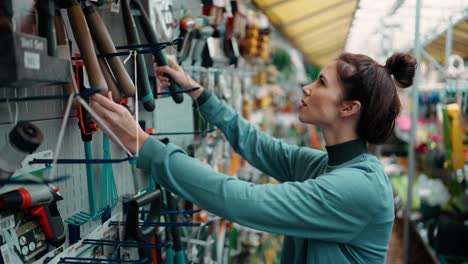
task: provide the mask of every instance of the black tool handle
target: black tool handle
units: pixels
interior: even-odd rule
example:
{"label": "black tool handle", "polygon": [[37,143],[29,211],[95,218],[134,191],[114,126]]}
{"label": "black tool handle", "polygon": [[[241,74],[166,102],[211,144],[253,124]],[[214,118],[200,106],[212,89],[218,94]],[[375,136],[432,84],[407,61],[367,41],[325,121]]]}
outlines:
{"label": "black tool handle", "polygon": [[[143,103],[145,110],[149,111],[153,111],[155,107],[155,102],[154,97],[151,91],[151,86],[148,78],[148,74],[144,58],[142,54],[138,54],[136,59],[137,63],[137,77],[138,81],[137,85],[139,94],[139,99],[141,99]],[[137,29],[130,5],[129,0],[122,0],[122,11],[125,28],[127,39],[129,45],[137,45],[141,44]]]}
{"label": "black tool handle", "polygon": [[148,214],[145,222],[158,222],[159,220],[161,208],[161,191],[157,189],[151,192],[145,193],[132,199],[129,203],[127,214],[127,218],[125,226],[125,231],[128,236],[129,234],[131,238],[135,239],[139,237],[146,237],[150,235],[154,232],[154,227],[150,226],[143,228],[139,228],[139,208],[144,206],[150,204],[149,214]]}
{"label": "black tool handle", "polygon": [[[92,140],[92,134],[97,131],[97,126],[92,119],[91,115],[80,103],[77,108],[78,125],[80,129],[81,137],[84,142],[88,142]],[[78,73],[79,91],[81,92],[88,88],[84,86],[84,74],[83,67],[79,66]],[[90,98],[88,97],[83,98],[86,102],[86,103],[90,104]]]}
{"label": "black tool handle", "polygon": [[[140,207],[150,204],[150,212],[147,216],[145,222],[158,222],[160,214],[162,197],[161,196],[161,191],[158,189],[154,190],[154,191],[140,195],[136,197],[129,201],[126,220],[125,225],[125,239],[128,241],[136,241],[148,243],[152,243],[155,235],[155,227],[149,226],[143,228],[139,228],[139,221]],[[146,248],[143,247],[138,249],[139,255],[141,257],[145,257],[149,259],[153,259],[154,249]]]}
{"label": "black tool handle", "polygon": [[46,38],[47,40],[48,56],[56,56],[57,43],[56,39],[55,18],[55,2],[50,0],[38,0],[36,5],[38,13],[38,30],[39,36]]}
{"label": "black tool handle", "polygon": [[[173,227],[170,228],[173,244],[173,248],[176,252],[181,250],[182,248],[181,236],[180,233],[179,228]],[[167,206],[169,210],[177,210],[177,204],[171,192],[166,191],[166,196]],[[170,222],[177,222],[177,215],[175,214],[170,214],[169,217]]]}
{"label": "black tool handle", "polygon": [[[153,27],[150,21],[149,17],[144,8],[139,0],[130,0],[132,4],[138,8],[140,12],[140,21],[142,29],[147,39],[151,43],[158,43],[157,37]],[[171,95],[175,103],[179,104],[183,102],[183,93],[173,93],[181,90],[180,86],[175,82],[169,76],[165,74],[164,76],[170,78],[170,86],[168,87],[171,93]],[[158,50],[153,53],[156,62],[158,66],[168,66],[169,64],[165,55],[162,50]]]}

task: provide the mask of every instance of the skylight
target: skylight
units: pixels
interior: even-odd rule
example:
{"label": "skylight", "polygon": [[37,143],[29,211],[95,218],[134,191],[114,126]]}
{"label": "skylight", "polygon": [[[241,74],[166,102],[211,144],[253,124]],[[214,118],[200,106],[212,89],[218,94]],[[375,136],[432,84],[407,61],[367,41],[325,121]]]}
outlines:
{"label": "skylight", "polygon": [[[350,30],[345,48],[347,52],[366,54],[382,62],[394,51],[410,51],[414,45],[415,20],[416,14],[416,0],[408,0],[410,1],[398,0],[378,1],[372,0],[361,0],[355,14],[353,22]],[[468,0],[423,0],[421,3],[420,38],[424,46],[446,30],[449,21],[456,22],[466,15],[466,11],[468,7]]]}

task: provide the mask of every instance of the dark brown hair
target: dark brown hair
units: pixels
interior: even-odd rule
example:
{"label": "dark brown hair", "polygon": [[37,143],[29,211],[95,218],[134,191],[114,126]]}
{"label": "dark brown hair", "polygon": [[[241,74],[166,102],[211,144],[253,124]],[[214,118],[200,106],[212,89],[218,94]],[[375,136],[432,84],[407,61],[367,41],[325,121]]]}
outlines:
{"label": "dark brown hair", "polygon": [[396,53],[387,59],[385,66],[381,65],[368,56],[348,53],[344,53],[337,59],[337,69],[338,77],[342,84],[344,89],[344,100],[358,100],[361,104],[361,115],[357,127],[357,132],[360,138],[370,143],[375,144],[383,143],[390,136],[393,131],[396,117],[400,114],[401,104],[397,92],[396,86],[403,88],[408,87],[412,85],[417,63],[416,59],[412,55],[401,53]]}

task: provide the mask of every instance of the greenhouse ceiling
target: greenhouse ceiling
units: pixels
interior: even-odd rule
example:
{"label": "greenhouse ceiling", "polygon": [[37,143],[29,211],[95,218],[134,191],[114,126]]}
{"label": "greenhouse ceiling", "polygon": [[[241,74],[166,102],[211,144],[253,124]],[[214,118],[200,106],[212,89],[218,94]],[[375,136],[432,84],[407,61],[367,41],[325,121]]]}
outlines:
{"label": "greenhouse ceiling", "polygon": [[358,4],[358,0],[330,0],[326,1],[320,0],[255,0],[256,5],[261,8],[270,19],[273,25],[279,29],[304,55],[305,59],[316,66],[322,67],[343,52],[350,27]]}
{"label": "greenhouse ceiling", "polygon": [[[255,4],[264,11],[271,21],[303,54],[306,61],[321,68],[344,51],[369,55],[383,63],[392,52],[399,51],[407,52],[413,50],[416,15],[416,0],[390,0],[386,1],[364,0],[331,0],[327,1],[315,0],[254,0]],[[463,20],[468,19],[468,0],[421,0],[420,33],[421,43],[430,54],[442,63],[445,51],[445,39],[444,34],[450,22],[455,25],[453,33],[453,52],[467,58],[468,54],[466,46],[468,34],[468,24]]]}
{"label": "greenhouse ceiling", "polygon": [[[463,20],[458,24],[454,24],[452,32],[452,42],[451,46],[452,50],[452,54],[460,55],[463,59],[468,59],[468,20]],[[445,58],[446,40],[447,32],[445,32],[428,44],[425,49],[430,55],[440,63],[443,64],[445,63]]]}

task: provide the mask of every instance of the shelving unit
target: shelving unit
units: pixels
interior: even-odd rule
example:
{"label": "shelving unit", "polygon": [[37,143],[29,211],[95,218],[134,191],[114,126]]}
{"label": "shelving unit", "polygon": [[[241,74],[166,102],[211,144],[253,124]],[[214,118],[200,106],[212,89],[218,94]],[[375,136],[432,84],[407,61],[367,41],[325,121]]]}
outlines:
{"label": "shelving unit", "polygon": [[[420,36],[421,1],[417,0],[416,5],[414,45],[413,51],[415,56],[419,62],[422,56],[431,63],[435,69],[439,71],[444,78],[448,76],[447,72],[449,59],[452,54],[453,28],[468,19],[468,8],[454,14],[447,19],[440,21],[438,25],[426,35]],[[449,79],[444,82],[438,87],[431,87],[427,89],[421,89],[421,74],[419,68],[416,73],[415,80],[412,89],[411,120],[411,129],[409,145],[409,160],[408,183],[406,207],[404,221],[404,248],[405,252],[404,259],[404,263],[409,263],[410,228],[418,231],[411,222],[413,194],[413,183],[416,177],[417,172],[416,167],[416,132],[418,120],[418,107],[419,91],[438,90],[446,89],[447,86],[454,87],[457,92],[466,89],[466,80]],[[441,65],[437,62],[440,61],[440,55],[437,60],[431,56],[431,54],[425,51],[425,47],[435,41],[442,33],[446,33],[445,42],[445,65]],[[427,245],[428,241],[422,237],[420,231],[417,237],[423,243],[430,254],[433,250]],[[438,259],[443,263],[445,263],[444,257]]]}

